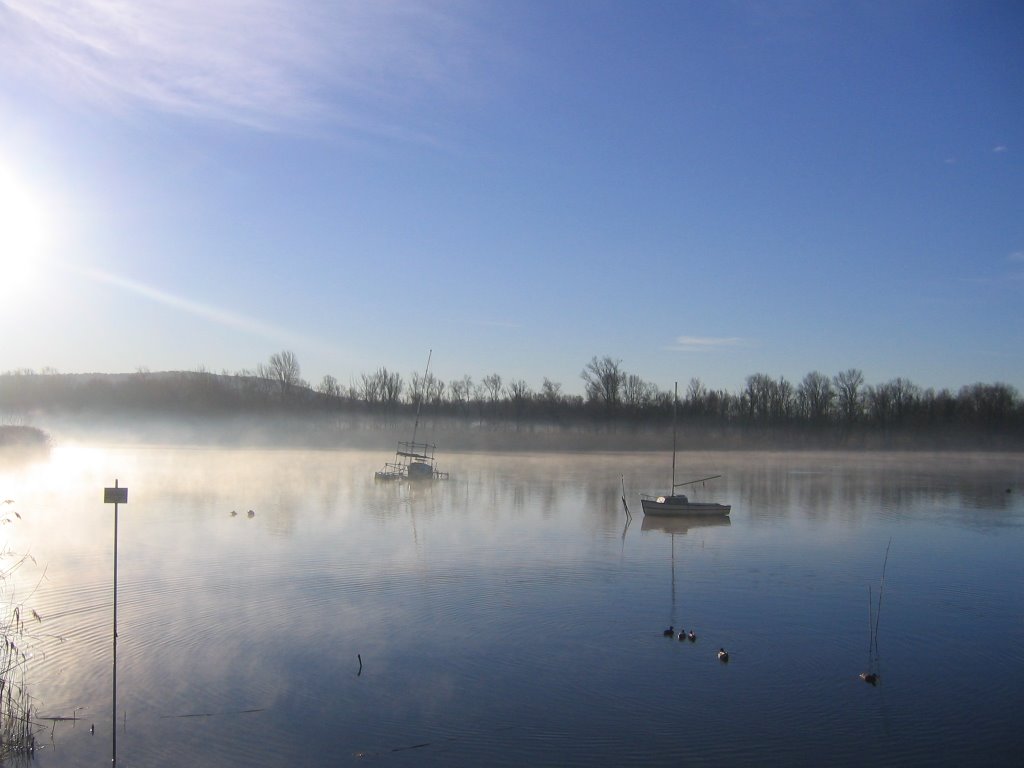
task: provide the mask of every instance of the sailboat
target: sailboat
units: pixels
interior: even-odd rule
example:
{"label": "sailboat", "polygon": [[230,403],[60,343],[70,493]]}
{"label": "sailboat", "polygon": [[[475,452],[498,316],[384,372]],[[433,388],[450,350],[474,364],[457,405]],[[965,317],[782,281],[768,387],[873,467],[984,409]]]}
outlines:
{"label": "sailboat", "polygon": [[668,494],[658,495],[641,494],[641,505],[645,515],[686,517],[691,516],[710,516],[729,515],[732,506],[713,502],[693,502],[683,493],[677,493],[677,489],[701,483],[721,477],[720,474],[677,483],[675,479],[676,475],[677,429],[676,404],[678,400],[678,384],[676,382],[673,402],[672,483]]}
{"label": "sailboat", "polygon": [[[375,480],[386,481],[408,480],[412,481],[447,480],[450,474],[437,469],[435,456],[436,444],[416,441],[421,407],[426,392],[418,399],[413,433],[411,441],[399,442],[394,460],[385,464],[384,468],[374,473]],[[423,382],[427,381],[432,353],[432,349],[429,354]]]}

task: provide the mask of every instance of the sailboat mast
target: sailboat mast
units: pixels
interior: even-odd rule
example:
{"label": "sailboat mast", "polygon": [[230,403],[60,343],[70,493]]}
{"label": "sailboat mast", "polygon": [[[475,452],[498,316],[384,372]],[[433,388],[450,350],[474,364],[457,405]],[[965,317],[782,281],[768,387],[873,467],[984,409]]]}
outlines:
{"label": "sailboat mast", "polygon": [[670,487],[670,495],[675,493],[676,456],[676,412],[678,396],[678,382],[675,382],[673,402],[673,441],[672,464],[672,484]]}
{"label": "sailboat mast", "polygon": [[432,348],[428,353],[428,358],[421,388],[420,396],[417,401],[417,405],[414,424],[414,429],[412,437],[412,443],[415,443],[416,435],[418,429],[418,425],[420,417],[420,412],[423,400],[426,395],[426,387],[432,353]]}

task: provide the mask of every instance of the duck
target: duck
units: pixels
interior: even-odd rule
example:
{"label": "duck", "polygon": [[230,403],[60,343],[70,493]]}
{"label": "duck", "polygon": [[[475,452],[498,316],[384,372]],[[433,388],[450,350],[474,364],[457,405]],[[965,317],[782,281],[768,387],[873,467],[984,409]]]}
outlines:
{"label": "duck", "polygon": [[663,633],[664,637],[672,637],[674,634],[674,627],[670,625],[669,628],[665,629]]}
{"label": "duck", "polygon": [[681,630],[678,634],[678,640],[681,642],[686,640],[686,632],[685,630]]}
{"label": "duck", "polygon": [[726,664],[729,660],[729,654],[724,648],[720,648],[717,655],[719,660]]}
{"label": "duck", "polygon": [[236,510],[231,510],[230,515],[233,517],[238,515],[236,514],[238,514]]}
{"label": "duck", "polygon": [[860,679],[873,686],[877,684],[878,678],[878,674],[873,672],[864,672],[859,675]]}
{"label": "duck", "polygon": [[255,514],[254,510],[250,509],[249,509],[247,513],[247,515],[250,519],[251,518],[255,516]]}
{"label": "duck", "polygon": [[697,638],[696,633],[692,630],[690,630],[688,634],[688,638],[690,642],[695,642]]}

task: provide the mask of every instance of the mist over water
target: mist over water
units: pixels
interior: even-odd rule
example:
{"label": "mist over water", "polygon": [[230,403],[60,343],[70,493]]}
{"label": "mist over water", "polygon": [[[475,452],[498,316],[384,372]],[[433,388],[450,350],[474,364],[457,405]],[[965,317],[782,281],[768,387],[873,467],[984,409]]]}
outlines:
{"label": "mist over water", "polygon": [[[62,443],[43,462],[0,466],[0,493],[21,516],[3,527],[8,549],[36,558],[13,574],[14,599],[38,611],[28,678],[40,717],[76,717],[47,724],[35,762],[43,767],[109,764],[111,742],[112,507],[102,504],[102,489],[117,480],[130,494],[119,514],[118,762],[123,765],[296,766],[364,764],[468,765],[889,764],[1015,764],[1024,746],[1014,719],[1024,688],[1022,461],[1014,454],[685,453],[678,458],[680,476],[724,475],[692,495],[733,505],[728,524],[673,526],[642,518],[637,493],[665,490],[671,458],[663,453],[438,453],[439,465],[452,479],[422,486],[373,482],[373,474],[394,451],[260,450]],[[891,540],[879,629],[881,683],[874,689],[856,678],[868,665],[868,586],[877,598],[885,550]],[[662,637],[668,625],[696,630],[694,644]],[[623,486],[634,517],[628,526],[621,499]],[[728,666],[715,658],[720,645],[731,651]]]}

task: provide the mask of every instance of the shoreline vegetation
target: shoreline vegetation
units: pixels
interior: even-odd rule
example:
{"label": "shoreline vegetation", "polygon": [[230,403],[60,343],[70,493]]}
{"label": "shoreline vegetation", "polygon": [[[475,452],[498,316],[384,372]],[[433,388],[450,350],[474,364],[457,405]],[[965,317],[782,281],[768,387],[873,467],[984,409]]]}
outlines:
{"label": "shoreline vegetation", "polygon": [[[672,417],[672,394],[623,371],[617,360],[594,358],[582,371],[586,395],[562,395],[561,385],[545,379],[541,392],[493,373],[475,384],[469,376],[448,383],[414,372],[408,379],[382,368],[343,389],[329,376],[315,388],[301,379],[295,355],[282,351],[254,371],[215,374],[204,370],[154,373],[144,370],[129,374],[61,374],[53,372],[16,371],[0,373],[0,449],[48,449],[48,433],[129,441],[323,448],[381,449],[407,437],[418,412],[420,433],[447,450],[554,451],[664,451]],[[962,450],[1018,451],[1024,449],[1024,403],[1015,388],[1004,384],[972,384],[954,393],[921,388],[901,378],[879,385],[865,385],[862,373],[853,368],[830,377],[813,371],[796,386],[760,373],[750,376],[741,392],[712,391],[693,378],[677,400],[679,450]]]}
{"label": "shoreline vegetation", "polygon": [[36,427],[18,424],[0,424],[0,451],[11,450],[22,452],[44,452],[50,448],[50,437],[48,433]]}
{"label": "shoreline vegetation", "polygon": [[[18,600],[10,581],[14,573],[30,561],[36,563],[30,554],[19,555],[11,551],[5,542],[0,550],[0,654],[0,764],[6,765],[6,761],[24,758],[31,759],[35,748],[35,735],[41,726],[36,716],[35,701],[29,692],[27,682],[29,661],[32,657],[32,643],[35,638],[29,625],[42,622],[41,616]],[[0,521],[6,525],[22,519],[12,499],[3,499]],[[20,441],[25,435],[32,435],[27,445],[35,447],[39,432],[31,428],[14,427],[14,433]],[[0,445],[4,444],[4,436],[13,428],[0,426]]]}

